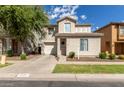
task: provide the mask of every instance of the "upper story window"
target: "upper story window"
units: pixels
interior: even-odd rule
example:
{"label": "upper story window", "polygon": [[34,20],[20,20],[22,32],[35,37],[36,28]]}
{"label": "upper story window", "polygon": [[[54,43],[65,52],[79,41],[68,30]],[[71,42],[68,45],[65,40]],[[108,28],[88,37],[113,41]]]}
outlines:
{"label": "upper story window", "polygon": [[65,22],[64,27],[65,32],[71,32],[71,24],[70,23],[66,23]]}
{"label": "upper story window", "polygon": [[124,35],[124,26],[120,26],[119,29],[119,31],[120,35]]}
{"label": "upper story window", "polygon": [[91,32],[91,31],[90,27],[76,27],[76,32],[85,32],[83,33]]}

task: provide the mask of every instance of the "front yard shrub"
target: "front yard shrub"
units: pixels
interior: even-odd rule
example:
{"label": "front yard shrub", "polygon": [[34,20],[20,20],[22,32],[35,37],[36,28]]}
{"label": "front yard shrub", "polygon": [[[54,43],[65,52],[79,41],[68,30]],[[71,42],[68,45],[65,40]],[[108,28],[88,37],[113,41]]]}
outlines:
{"label": "front yard shrub", "polygon": [[99,55],[99,58],[104,59],[108,58],[107,57],[107,54],[105,52],[101,52]]}
{"label": "front yard shrub", "polygon": [[75,56],[75,52],[71,51],[72,52],[69,52],[68,58],[74,58]]}
{"label": "front yard shrub", "polygon": [[106,53],[106,58],[109,58],[110,53],[108,51],[104,52]]}
{"label": "front yard shrub", "polygon": [[110,59],[112,60],[116,58],[116,55],[114,54],[110,54],[109,56],[109,60]]}
{"label": "front yard shrub", "polygon": [[20,57],[21,60],[26,60],[27,59],[27,55],[24,53],[25,54],[21,54]]}
{"label": "front yard shrub", "polygon": [[12,50],[8,50],[7,52],[7,56],[10,57],[14,56],[13,55],[13,51]]}
{"label": "front yard shrub", "polygon": [[124,55],[120,55],[119,54],[118,59],[120,59],[124,60]]}

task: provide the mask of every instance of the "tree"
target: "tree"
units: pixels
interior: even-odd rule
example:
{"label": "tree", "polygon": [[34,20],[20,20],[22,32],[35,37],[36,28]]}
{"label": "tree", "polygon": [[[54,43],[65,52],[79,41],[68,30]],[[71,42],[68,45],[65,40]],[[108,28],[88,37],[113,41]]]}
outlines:
{"label": "tree", "polygon": [[32,39],[33,41],[34,37],[34,32],[38,33],[41,37],[41,38],[45,37],[45,33],[42,28],[49,23],[47,15],[45,14],[42,8],[43,7],[37,6],[0,6],[0,21],[4,27],[5,30],[7,34],[8,34],[12,37],[14,37],[17,41],[21,43],[21,51],[23,55],[24,51],[24,43],[25,43],[27,39]]}

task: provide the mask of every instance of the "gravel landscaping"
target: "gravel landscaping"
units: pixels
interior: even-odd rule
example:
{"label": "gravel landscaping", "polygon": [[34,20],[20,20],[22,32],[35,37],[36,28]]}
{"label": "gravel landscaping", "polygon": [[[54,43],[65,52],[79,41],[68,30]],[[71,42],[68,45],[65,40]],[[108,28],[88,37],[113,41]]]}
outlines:
{"label": "gravel landscaping", "polygon": [[68,62],[72,61],[71,62],[75,61],[84,62],[88,61],[89,62],[124,62],[124,60],[118,59],[112,59],[114,60],[108,59],[102,59],[95,57],[81,57],[78,59],[77,57],[73,58],[67,58],[69,57],[66,58],[67,62],[70,61]]}

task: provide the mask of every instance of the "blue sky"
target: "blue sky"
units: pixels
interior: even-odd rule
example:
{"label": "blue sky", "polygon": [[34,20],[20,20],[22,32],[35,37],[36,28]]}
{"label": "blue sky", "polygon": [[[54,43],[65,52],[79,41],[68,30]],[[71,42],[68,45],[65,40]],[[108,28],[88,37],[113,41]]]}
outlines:
{"label": "blue sky", "polygon": [[124,6],[116,5],[117,6],[107,5],[109,6],[105,5],[104,6],[102,5],[78,5],[80,6],[76,5],[68,6],[69,5],[65,6],[67,5],[62,6],[58,5],[48,5],[44,6],[45,11],[48,13],[51,25],[52,24],[56,24],[56,20],[58,20],[60,18],[64,16],[70,16],[76,19],[78,23],[82,24],[85,23],[90,23],[92,26],[92,30],[94,30],[103,26],[111,22],[124,22]]}

